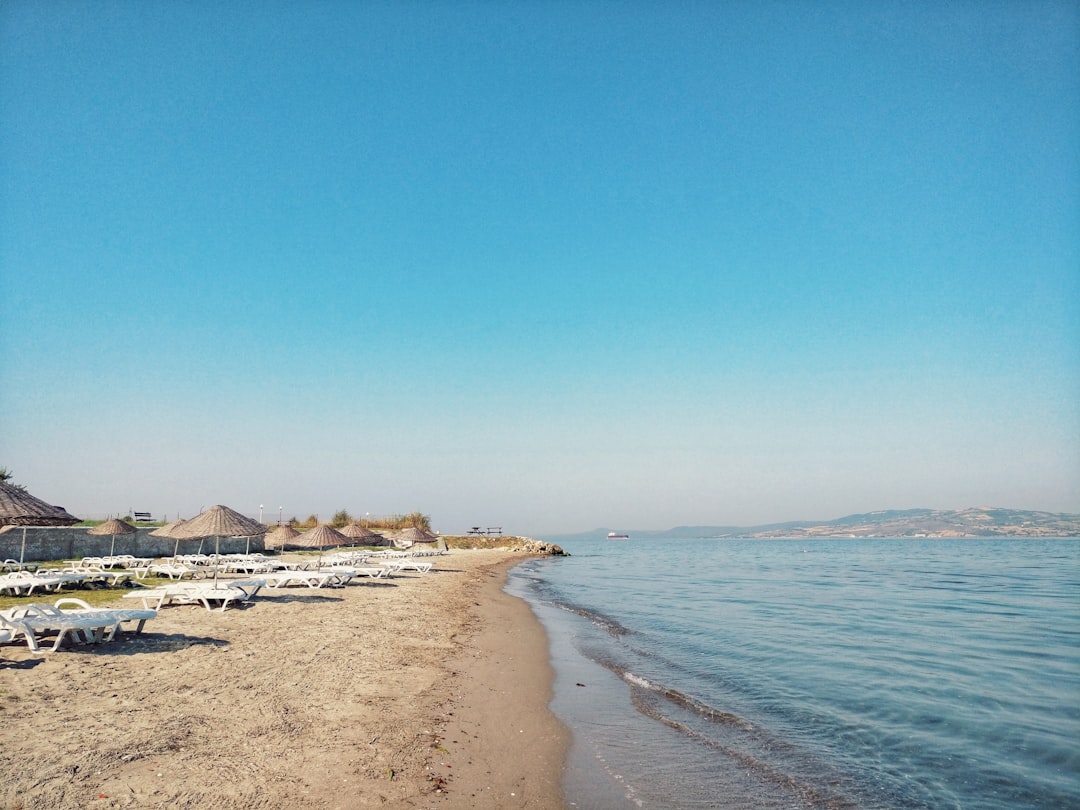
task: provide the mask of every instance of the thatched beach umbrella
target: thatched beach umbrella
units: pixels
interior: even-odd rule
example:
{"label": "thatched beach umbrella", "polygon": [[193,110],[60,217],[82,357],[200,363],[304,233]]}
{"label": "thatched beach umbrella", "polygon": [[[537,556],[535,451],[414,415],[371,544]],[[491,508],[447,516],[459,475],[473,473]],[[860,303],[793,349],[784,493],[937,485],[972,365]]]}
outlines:
{"label": "thatched beach umbrella", "polygon": [[305,532],[293,541],[293,545],[309,548],[319,548],[319,563],[321,566],[321,557],[324,548],[344,546],[349,544],[349,539],[328,525],[322,524],[313,529]]}
{"label": "thatched beach umbrella", "polygon": [[348,538],[333,528],[325,524],[321,524],[315,528],[299,534],[290,545],[297,547],[312,549],[348,545]]}
{"label": "thatched beach umbrella", "polygon": [[347,525],[339,530],[340,534],[352,540],[383,540],[382,536],[366,528],[354,523]]}
{"label": "thatched beach umbrella", "polygon": [[178,541],[181,539],[203,539],[201,538],[190,538],[179,533],[181,527],[187,523],[186,519],[178,518],[178,519],[165,524],[147,533],[151,536],[172,539],[177,541],[174,545],[174,559],[178,551]]}
{"label": "thatched beach umbrella", "polygon": [[178,519],[157,528],[149,533],[151,536],[162,537],[173,537],[172,531],[176,527],[187,522],[183,519]]}
{"label": "thatched beach umbrella", "polygon": [[0,480],[0,525],[31,526],[69,526],[79,522],[79,518],[70,515],[63,507],[51,505],[31,495],[20,487]]}
{"label": "thatched beach umbrella", "polygon": [[403,548],[407,548],[417,543],[422,543],[424,544],[437,542],[438,536],[432,533],[416,527],[411,527],[401,531],[394,535],[394,544],[399,547]]}
{"label": "thatched beach umbrella", "polygon": [[26,526],[69,526],[79,522],[79,518],[70,515],[63,507],[51,505],[31,495],[23,488],[0,480],[0,526],[23,526],[20,566],[24,560],[26,537]]}
{"label": "thatched beach umbrella", "polygon": [[162,526],[149,533],[152,536],[170,538],[175,539],[173,560],[177,557],[179,541],[181,538],[179,534],[179,528],[184,525],[187,521],[183,519],[178,519]]}
{"label": "thatched beach umbrella", "polygon": [[[215,505],[201,514],[176,529],[176,536],[180,538],[194,539],[205,538],[213,536],[216,540],[216,555],[220,555],[220,536],[249,537],[264,535],[268,530],[266,526],[227,507],[220,505]],[[217,579],[217,571],[215,566],[215,583]]]}
{"label": "thatched beach umbrella", "polygon": [[265,537],[265,541],[266,547],[277,546],[281,552],[284,552],[286,544],[294,538],[300,536],[300,532],[288,525],[283,525],[276,528]]}
{"label": "thatched beach umbrella", "polygon": [[126,522],[115,518],[113,518],[88,530],[87,534],[98,536],[111,535],[112,537],[109,556],[112,557],[115,549],[115,539],[116,535],[128,535],[136,532],[135,528]]}

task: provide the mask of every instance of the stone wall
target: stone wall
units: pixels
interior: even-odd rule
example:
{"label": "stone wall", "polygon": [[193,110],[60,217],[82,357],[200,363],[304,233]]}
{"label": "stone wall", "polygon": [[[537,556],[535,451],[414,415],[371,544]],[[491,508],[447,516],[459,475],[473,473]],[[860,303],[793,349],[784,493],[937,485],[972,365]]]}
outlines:
{"label": "stone wall", "polygon": [[[88,535],[86,527],[26,527],[24,561],[35,561],[80,559],[85,556],[108,556],[112,542],[111,536]],[[172,557],[176,543],[174,539],[154,537],[149,534],[154,528],[138,528],[134,534],[115,536],[115,554],[129,554],[139,557]],[[19,560],[23,539],[23,527],[6,527],[0,535],[0,560],[10,559]],[[221,537],[220,542],[221,553],[243,553],[248,547],[248,539]],[[200,541],[180,540],[179,553],[194,553],[198,550]],[[263,537],[251,538],[250,547],[251,552],[264,550]],[[215,538],[209,538],[203,542],[203,553],[215,552]]]}

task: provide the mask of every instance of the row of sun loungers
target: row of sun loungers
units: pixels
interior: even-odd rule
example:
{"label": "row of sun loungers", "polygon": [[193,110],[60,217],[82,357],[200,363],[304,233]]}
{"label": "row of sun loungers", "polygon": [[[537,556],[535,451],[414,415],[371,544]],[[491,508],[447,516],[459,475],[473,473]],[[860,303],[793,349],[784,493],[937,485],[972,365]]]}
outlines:
{"label": "row of sun loungers", "polygon": [[81,567],[103,568],[108,569],[116,568],[133,569],[144,569],[154,561],[150,558],[138,558],[132,555],[113,555],[101,557],[84,557],[78,562],[72,561],[74,565]]}
{"label": "row of sun loungers", "polygon": [[[91,608],[84,600],[63,597],[51,605],[36,602],[0,611],[0,643],[24,641],[32,652],[42,652],[41,639],[55,635],[49,650],[56,651],[67,637],[79,643],[99,643],[112,640],[125,622],[136,624],[135,632],[141,632],[146,621],[155,617],[162,607],[173,604],[193,604],[222,613],[231,605],[249,603],[263,587],[273,590],[290,587],[323,588],[343,587],[358,578],[385,579],[404,571],[430,573],[432,562],[416,559],[416,554],[346,552],[309,561],[287,562],[258,555],[190,555],[158,562],[129,557],[127,563],[112,561],[113,568],[100,564],[106,558],[88,558],[70,563],[67,569],[12,570],[0,576],[0,593],[20,596],[43,592],[56,592],[66,585],[100,581],[114,586],[125,581],[137,587],[123,597],[142,600],[142,609]],[[149,574],[169,577],[176,581],[156,587],[145,587],[138,581]],[[220,578],[222,572],[257,572],[257,576],[243,579]]]}
{"label": "row of sun loungers", "polygon": [[329,556],[326,561],[330,565],[361,565],[373,561],[377,563],[379,567],[387,569],[389,573],[408,570],[424,573],[429,573],[433,567],[433,563],[418,559],[418,555],[409,556],[403,555],[368,554],[360,552],[345,552]]}
{"label": "row of sun loungers", "polygon": [[40,568],[33,572],[21,571],[0,575],[0,594],[17,595],[32,595],[36,592],[57,592],[67,585],[83,585],[89,583],[102,583],[114,587],[139,576],[136,572],[125,569],[114,570],[88,567],[84,568],[50,569]]}
{"label": "row of sun loungers", "polygon": [[81,584],[96,577],[92,574],[69,571],[44,569],[39,569],[35,572],[25,571],[18,571],[0,576],[0,593],[5,593],[9,595],[31,595],[35,592],[57,592],[65,585],[74,583]]}
{"label": "row of sun loungers", "polygon": [[[344,576],[344,569],[352,568],[355,576],[379,578],[401,571],[430,572],[433,566],[430,562],[407,556],[391,556],[348,553],[328,556],[325,560],[300,563],[283,563],[269,558],[240,560],[208,557],[201,558],[201,564],[183,560],[160,562],[137,567],[104,568],[87,561],[95,558],[87,558],[65,569],[39,569],[34,572],[23,570],[0,575],[0,594],[19,595],[32,595],[36,592],[57,592],[66,585],[98,582],[113,586],[151,575],[167,577],[176,580],[208,578],[216,573],[236,573],[265,576],[276,583],[273,587],[284,587],[290,584],[309,584],[322,580],[322,584],[342,584],[334,580]],[[293,572],[316,573],[332,568],[334,576],[318,577],[281,576]],[[364,565],[373,561],[377,565]],[[137,560],[139,564],[149,561]]]}

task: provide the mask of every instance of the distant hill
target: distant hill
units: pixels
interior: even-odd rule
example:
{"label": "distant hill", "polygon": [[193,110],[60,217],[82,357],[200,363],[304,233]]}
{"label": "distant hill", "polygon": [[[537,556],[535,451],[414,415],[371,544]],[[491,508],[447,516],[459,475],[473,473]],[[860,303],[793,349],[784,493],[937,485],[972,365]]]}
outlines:
{"label": "distant hill", "polygon": [[[833,538],[884,537],[970,538],[985,537],[1080,537],[1080,515],[983,507],[955,510],[912,509],[904,510],[889,510],[851,515],[824,522],[796,521],[747,527],[727,526],[681,526],[666,530],[628,530],[632,538],[702,538],[715,537],[794,538],[822,537]],[[566,537],[587,538],[604,537],[610,529],[605,528]]]}

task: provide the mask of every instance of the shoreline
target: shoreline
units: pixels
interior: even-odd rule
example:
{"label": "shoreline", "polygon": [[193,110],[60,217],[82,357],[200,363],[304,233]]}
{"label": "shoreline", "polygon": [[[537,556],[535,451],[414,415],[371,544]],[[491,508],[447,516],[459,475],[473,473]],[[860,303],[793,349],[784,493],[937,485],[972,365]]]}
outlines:
{"label": "shoreline", "polygon": [[553,696],[554,676],[545,628],[524,599],[504,592],[508,571],[522,561],[516,558],[480,575],[478,606],[489,611],[479,618],[480,626],[453,663],[459,668],[453,675],[455,709],[443,730],[447,766],[453,768],[456,789],[448,806],[493,810],[511,807],[538,806],[552,810],[565,807],[560,780],[570,743],[570,730],[548,709]]}
{"label": "shoreline", "polygon": [[0,808],[265,808],[488,808],[522,806],[563,807],[561,776],[570,734],[549,710],[553,680],[545,630],[526,602],[502,591],[508,570],[528,557],[510,551],[469,551],[436,557],[436,571],[334,589],[263,590],[249,607],[223,613],[192,606],[165,607],[141,634],[124,633],[111,643],[71,647],[36,657],[24,645],[0,644]]}

